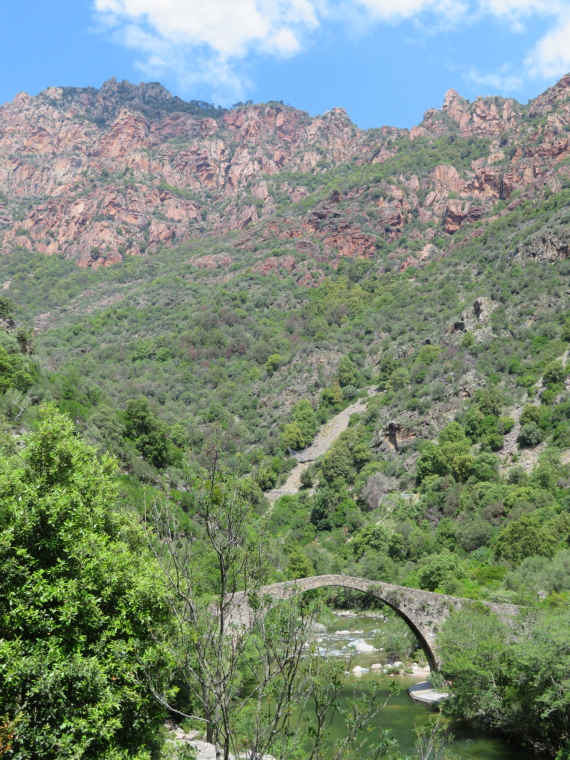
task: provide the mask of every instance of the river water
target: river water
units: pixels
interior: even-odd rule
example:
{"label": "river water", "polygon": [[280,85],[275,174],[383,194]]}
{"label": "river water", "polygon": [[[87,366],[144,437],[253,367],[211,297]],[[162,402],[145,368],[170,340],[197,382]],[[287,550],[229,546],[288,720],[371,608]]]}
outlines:
{"label": "river water", "polygon": [[[392,678],[370,671],[359,676],[347,675],[343,698],[349,698],[352,694],[356,680],[366,683],[380,678],[386,684],[386,698],[390,692],[390,682],[395,679],[401,690],[399,694],[390,697],[388,703],[374,720],[381,729],[389,729],[398,741],[400,752],[414,756],[414,727],[427,720],[434,712],[434,708],[413,701],[406,691],[408,687],[426,679],[421,677],[396,676]],[[451,730],[455,737],[449,748],[459,760],[537,760],[537,756],[507,742],[503,739],[468,725],[453,724]],[[372,644],[374,629],[380,628],[382,624],[379,619],[361,615],[352,617],[336,617],[327,623],[327,633],[318,634],[319,645],[334,657],[338,652],[347,653],[343,648],[356,639],[364,639],[367,643]],[[378,652],[354,655],[350,665],[351,669],[357,665],[368,668],[373,664],[381,661]],[[330,731],[330,740],[340,738],[342,729],[340,722],[334,722]],[[339,635],[338,631],[351,631]]]}

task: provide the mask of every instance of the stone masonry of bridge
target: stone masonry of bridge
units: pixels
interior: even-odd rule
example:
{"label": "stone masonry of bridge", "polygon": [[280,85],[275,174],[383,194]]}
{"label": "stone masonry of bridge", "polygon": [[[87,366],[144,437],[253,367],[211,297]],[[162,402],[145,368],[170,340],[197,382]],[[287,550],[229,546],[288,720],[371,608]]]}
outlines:
{"label": "stone masonry of bridge", "polygon": [[[441,662],[438,656],[437,638],[443,624],[452,611],[478,604],[484,604],[504,622],[507,622],[518,614],[519,609],[516,605],[482,602],[389,584],[341,575],[323,575],[269,585],[258,590],[256,594],[266,611],[280,602],[292,598],[305,591],[326,587],[341,587],[362,592],[378,599],[389,606],[408,624],[422,646],[432,669],[437,670]],[[248,597],[243,591],[231,596],[228,626],[243,627],[250,627],[258,614],[253,612],[248,603]]]}

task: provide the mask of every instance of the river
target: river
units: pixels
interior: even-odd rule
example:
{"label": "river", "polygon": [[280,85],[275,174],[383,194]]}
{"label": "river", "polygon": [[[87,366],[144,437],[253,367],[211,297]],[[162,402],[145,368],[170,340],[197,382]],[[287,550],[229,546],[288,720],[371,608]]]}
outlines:
{"label": "river", "polygon": [[[399,694],[391,697],[386,707],[382,709],[376,719],[379,727],[390,730],[398,741],[400,752],[414,756],[414,728],[433,714],[433,708],[413,701],[407,693],[406,688],[424,679],[418,677],[396,676],[392,678],[369,671],[360,676],[348,675],[343,697],[347,698],[351,695],[354,682],[358,680],[364,683],[373,679],[382,678],[386,685],[386,696],[388,696],[390,681],[396,680],[402,689]],[[455,738],[449,748],[459,760],[538,760],[536,755],[507,742],[503,739],[466,724],[454,724],[451,728]],[[372,631],[383,624],[377,619],[358,614],[353,617],[334,617],[333,621],[328,621],[326,634],[318,634],[319,645],[334,655],[352,640],[363,638],[366,642],[372,644],[373,635]],[[379,653],[355,654],[350,667],[360,666],[368,668],[379,660]],[[330,732],[330,739],[340,738],[342,726],[337,722],[332,725]],[[350,631],[351,633],[338,634],[337,631]]]}

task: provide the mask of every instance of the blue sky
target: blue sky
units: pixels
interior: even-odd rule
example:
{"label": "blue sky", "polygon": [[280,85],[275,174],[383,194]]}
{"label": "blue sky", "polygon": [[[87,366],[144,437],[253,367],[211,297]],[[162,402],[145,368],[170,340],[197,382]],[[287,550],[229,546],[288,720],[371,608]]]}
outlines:
{"label": "blue sky", "polygon": [[342,105],[361,128],[390,124],[409,127],[420,121],[426,108],[439,107],[449,86],[471,99],[478,95],[504,94],[526,102],[570,70],[570,0],[57,0],[51,4],[43,0],[3,1],[0,6],[0,102],[8,101],[21,90],[34,94],[51,85],[98,86],[111,76],[132,81],[159,81],[185,99],[202,99],[228,105],[240,100],[282,100],[314,114]]}

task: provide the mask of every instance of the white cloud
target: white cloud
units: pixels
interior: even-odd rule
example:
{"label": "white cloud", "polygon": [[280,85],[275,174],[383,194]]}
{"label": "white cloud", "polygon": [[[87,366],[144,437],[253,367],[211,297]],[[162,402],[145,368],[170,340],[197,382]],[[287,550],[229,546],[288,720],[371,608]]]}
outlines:
{"label": "white cloud", "polygon": [[541,14],[558,14],[562,9],[564,3],[554,0],[481,0],[480,6],[482,11],[500,17],[518,18],[538,13]]}
{"label": "white cloud", "polygon": [[210,86],[213,97],[224,103],[243,96],[251,86],[248,75],[248,62],[254,54],[282,58],[295,55],[304,48],[307,38],[328,20],[344,18],[347,30],[368,27],[372,24],[393,23],[410,20],[420,23],[424,30],[433,31],[487,17],[503,21],[511,32],[521,31],[538,16],[552,21],[552,29],[538,41],[526,60],[525,71],[515,74],[504,68],[486,74],[472,68],[466,76],[471,82],[501,90],[510,91],[520,86],[523,76],[532,75],[549,78],[563,74],[570,68],[570,0],[93,0],[97,17],[119,42],[141,55],[138,65],[149,77],[174,72],[182,86],[188,90],[199,81]]}
{"label": "white cloud", "polygon": [[184,85],[199,80],[217,86],[218,96],[225,100],[239,94],[243,87],[243,75],[239,63],[253,52],[278,57],[292,56],[301,50],[303,35],[319,26],[314,0],[95,0],[94,7],[99,18],[121,43],[143,54],[144,60],[139,62],[139,67],[149,74],[159,74],[167,70],[173,70]]}
{"label": "white cloud", "polygon": [[509,93],[518,90],[521,86],[523,81],[521,76],[512,72],[512,67],[508,64],[506,64],[493,72],[481,73],[477,68],[471,68],[466,72],[465,77],[467,80],[480,87],[488,87],[502,93]]}
{"label": "white cloud", "polygon": [[570,71],[570,9],[561,14],[555,27],[538,41],[528,57],[526,63],[531,75],[547,78],[556,77]]}
{"label": "white cloud", "polygon": [[354,0],[355,4],[360,4],[369,10],[373,18],[385,21],[401,20],[416,17],[423,13],[429,12],[443,18],[456,19],[464,15],[467,10],[467,5],[457,0]]}
{"label": "white cloud", "polygon": [[191,44],[207,45],[224,57],[243,57],[253,45],[276,55],[288,55],[299,50],[299,32],[317,25],[317,20],[312,3],[308,0],[218,0],[116,0],[95,0],[95,10],[114,20],[117,24],[132,23],[150,28],[157,38],[176,45]]}

